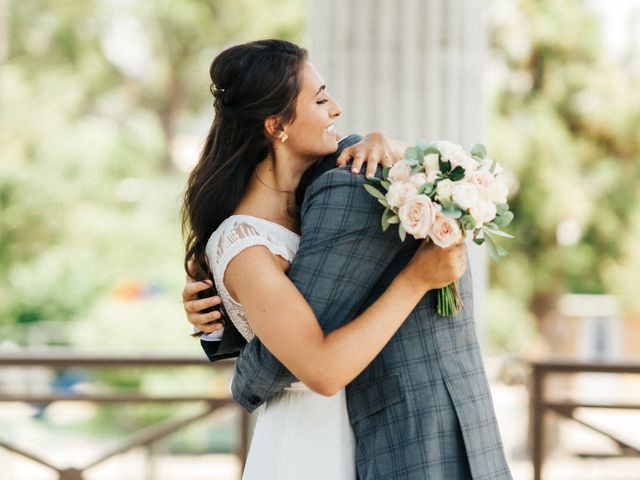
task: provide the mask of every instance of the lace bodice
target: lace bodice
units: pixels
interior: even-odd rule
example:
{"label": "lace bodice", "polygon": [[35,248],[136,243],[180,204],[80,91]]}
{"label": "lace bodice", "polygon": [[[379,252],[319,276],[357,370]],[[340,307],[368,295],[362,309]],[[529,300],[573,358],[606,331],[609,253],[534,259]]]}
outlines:
{"label": "lace bodice", "polygon": [[[226,267],[234,257],[247,248],[258,245],[264,245],[273,253],[291,262],[298,248],[300,238],[297,234],[278,224],[262,218],[245,215],[232,215],[224,221],[209,239],[206,248],[206,254],[217,290],[230,319],[238,330],[248,342],[255,336],[247,320],[246,313],[242,305],[234,300],[228,292],[223,282]],[[218,340],[221,336],[220,331],[213,334],[203,335],[200,339],[207,340]]]}

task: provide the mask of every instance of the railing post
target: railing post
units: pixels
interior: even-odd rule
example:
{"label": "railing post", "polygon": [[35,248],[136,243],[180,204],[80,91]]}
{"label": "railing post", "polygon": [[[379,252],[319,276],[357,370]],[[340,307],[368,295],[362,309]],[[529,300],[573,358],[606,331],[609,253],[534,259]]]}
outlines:
{"label": "railing post", "polygon": [[532,366],[532,373],[530,389],[530,421],[531,443],[531,453],[533,468],[533,480],[541,480],[544,450],[544,401],[543,397],[544,393],[544,368],[534,363]]}

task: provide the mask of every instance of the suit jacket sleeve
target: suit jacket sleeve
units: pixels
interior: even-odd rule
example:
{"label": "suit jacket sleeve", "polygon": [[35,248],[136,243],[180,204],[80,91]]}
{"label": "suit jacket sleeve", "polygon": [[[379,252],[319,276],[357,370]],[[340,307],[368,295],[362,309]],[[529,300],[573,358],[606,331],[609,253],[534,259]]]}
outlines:
{"label": "suit jacket sleeve", "polygon": [[[380,220],[383,208],[363,187],[365,178],[361,175],[354,175],[345,168],[328,171],[313,182],[306,193],[301,214],[301,226],[302,234],[299,249],[288,273],[289,277],[310,304],[323,330],[327,333],[352,320],[363,309],[368,294],[401,247],[395,225],[383,233]],[[274,396],[296,379],[261,343],[257,338],[246,345],[237,360],[232,387],[233,397],[250,412]]]}

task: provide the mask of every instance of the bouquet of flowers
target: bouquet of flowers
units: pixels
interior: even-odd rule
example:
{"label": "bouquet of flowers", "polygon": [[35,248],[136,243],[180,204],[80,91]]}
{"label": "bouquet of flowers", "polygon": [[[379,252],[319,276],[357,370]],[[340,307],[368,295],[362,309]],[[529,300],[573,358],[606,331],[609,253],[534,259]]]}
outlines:
{"label": "bouquet of flowers", "polygon": [[[398,224],[399,237],[404,241],[407,233],[418,239],[429,240],[441,248],[445,248],[463,239],[467,231],[473,231],[473,241],[479,245],[486,243],[494,261],[507,254],[506,250],[496,243],[493,236],[514,238],[501,230],[511,222],[514,216],[507,203],[508,189],[501,177],[502,167],[488,156],[486,148],[478,143],[468,154],[461,146],[442,140],[429,144],[423,141],[405,151],[404,159],[383,170],[383,178],[370,177],[364,187],[385,207],[381,221],[383,230],[387,230],[391,224]],[[455,315],[463,306],[456,282],[438,291],[438,313],[444,316]]]}

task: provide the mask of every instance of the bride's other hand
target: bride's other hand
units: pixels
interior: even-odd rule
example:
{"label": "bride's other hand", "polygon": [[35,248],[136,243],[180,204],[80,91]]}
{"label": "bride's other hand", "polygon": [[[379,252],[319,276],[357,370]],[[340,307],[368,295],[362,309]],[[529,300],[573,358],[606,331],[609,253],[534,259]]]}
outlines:
{"label": "bride's other hand", "polygon": [[[207,289],[211,288],[211,281],[198,281],[187,275],[185,285],[182,291],[182,300],[187,319],[191,324],[199,330],[205,333],[211,333],[221,329],[223,325],[220,321],[222,317],[221,312],[213,308],[221,304],[221,300],[219,296],[215,296],[203,298],[199,298],[198,294]],[[214,310],[205,311],[210,309]]]}
{"label": "bride's other hand", "polygon": [[366,177],[374,176],[378,165],[380,164],[385,167],[390,167],[398,161],[402,159],[404,154],[404,146],[399,142],[391,139],[379,132],[374,132],[368,134],[359,142],[343,150],[336,161],[337,166],[344,166],[353,160],[351,171],[357,175],[361,170],[363,163],[367,162]]}
{"label": "bride's other hand", "polygon": [[458,280],[463,276],[467,269],[466,244],[462,241],[444,249],[437,246],[431,242],[423,241],[421,245],[405,268],[402,273],[408,275],[414,285],[425,291],[442,288]]}

